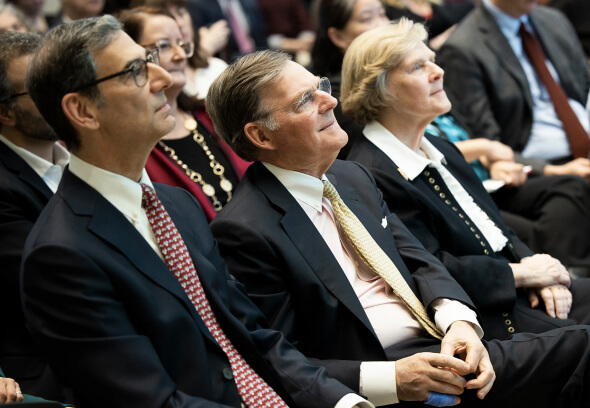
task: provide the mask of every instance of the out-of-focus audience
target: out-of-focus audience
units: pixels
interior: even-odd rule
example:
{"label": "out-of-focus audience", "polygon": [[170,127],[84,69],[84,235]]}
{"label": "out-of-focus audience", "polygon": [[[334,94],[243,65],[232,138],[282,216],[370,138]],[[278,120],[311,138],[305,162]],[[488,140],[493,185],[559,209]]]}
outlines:
{"label": "out-of-focus audience", "polygon": [[546,175],[575,174],[590,180],[590,169],[588,132],[589,120],[585,109],[590,83],[585,55],[576,34],[567,18],[557,10],[538,5],[538,1],[520,0],[482,0],[481,4],[464,20],[440,49],[437,59],[446,72],[445,88],[454,102],[454,112],[462,121],[473,138],[483,137],[504,142],[516,152],[516,161],[533,166],[533,171]]}
{"label": "out-of-focus audience", "polygon": [[45,0],[9,0],[9,3],[13,4],[23,12],[29,24],[35,32],[41,33],[45,33],[49,28],[44,9]]}
{"label": "out-of-focus audience", "polygon": [[125,31],[135,41],[148,50],[155,48],[159,49],[160,65],[172,75],[172,83],[165,91],[170,109],[170,115],[176,119],[174,129],[163,136],[148,158],[146,169],[150,178],[154,181],[185,188],[198,199],[208,219],[211,220],[231,198],[237,184],[248,164],[237,156],[225,142],[217,137],[205,109],[203,100],[196,99],[183,93],[186,80],[185,70],[187,63],[187,56],[191,57],[194,51],[193,42],[184,42],[177,23],[167,10],[145,7],[140,7],[121,13],[120,18]]}
{"label": "out-of-focus audience", "polygon": [[454,28],[454,22],[452,17],[448,14],[443,6],[443,0],[382,0],[385,4],[387,16],[391,20],[397,20],[404,16],[416,22],[424,23],[428,30],[428,44],[433,50],[438,50],[451,33]]}
{"label": "out-of-focus audience", "polygon": [[[154,7],[165,8],[173,15],[179,26],[184,42],[194,42],[194,48],[193,55],[188,57],[185,71],[186,75],[186,83],[183,91],[186,95],[200,99],[205,99],[209,87],[213,80],[227,67],[227,63],[221,59],[213,56],[218,50],[217,46],[213,46],[206,44],[208,36],[215,35],[224,40],[223,45],[227,42],[228,29],[225,33],[213,34],[210,32],[217,29],[207,29],[195,31],[192,19],[187,9],[187,0],[134,0],[131,4],[135,7],[144,5]],[[206,31],[205,39],[199,34]],[[222,21],[215,24],[224,23]]]}
{"label": "out-of-focus audience", "polygon": [[25,76],[31,55],[35,53],[41,42],[41,36],[31,33],[6,32],[0,34],[0,241],[0,262],[2,269],[0,276],[0,307],[4,312],[0,345],[0,364],[6,375],[18,381],[25,392],[49,399],[67,401],[64,390],[48,365],[42,347],[35,343],[28,332],[23,312],[19,286],[20,268],[25,241],[40,213],[57,189],[64,168],[69,160],[69,153],[57,142],[57,135],[44,120],[25,89]]}
{"label": "out-of-focus audience", "polygon": [[23,33],[28,32],[33,30],[29,25],[24,14],[18,9],[10,3],[0,4],[0,32],[9,31],[14,31]]}
{"label": "out-of-focus audience", "polygon": [[55,15],[47,18],[50,27],[52,28],[61,24],[75,20],[99,16],[102,12],[105,5],[105,0],[61,0],[61,10]]}

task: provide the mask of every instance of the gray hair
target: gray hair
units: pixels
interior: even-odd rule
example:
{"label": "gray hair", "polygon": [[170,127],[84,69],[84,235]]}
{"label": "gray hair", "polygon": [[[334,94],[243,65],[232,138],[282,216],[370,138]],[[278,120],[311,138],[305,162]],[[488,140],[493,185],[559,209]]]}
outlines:
{"label": "gray hair", "polygon": [[94,54],[108,46],[121,32],[122,25],[111,15],[104,16],[73,21],[56,27],[47,34],[39,51],[32,59],[28,68],[26,86],[29,93],[42,115],[71,150],[77,150],[80,146],[80,140],[76,131],[69,121],[62,109],[61,104],[63,97],[68,93],[77,92],[98,103],[102,103],[102,96],[97,86],[85,87],[96,79],[97,69],[94,58]]}
{"label": "gray hair", "polygon": [[212,84],[207,95],[207,109],[217,132],[240,157],[250,162],[257,159],[257,151],[244,133],[244,126],[251,122],[258,122],[271,131],[278,130],[279,124],[275,117],[262,102],[262,93],[282,77],[286,63],[292,59],[290,55],[282,51],[265,50],[251,53],[244,56],[228,67]]}

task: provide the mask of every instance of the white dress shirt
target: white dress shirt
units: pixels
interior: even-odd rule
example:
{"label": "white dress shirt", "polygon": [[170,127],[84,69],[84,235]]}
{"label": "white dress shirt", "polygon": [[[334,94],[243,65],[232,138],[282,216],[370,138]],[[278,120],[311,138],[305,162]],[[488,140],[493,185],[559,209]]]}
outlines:
{"label": "white dress shirt", "polygon": [[[140,181],[136,182],[126,177],[94,166],[72,155],[69,169],[75,175],[84,181],[97,191],[119,211],[125,216],[162,259],[163,257],[154,234],[148,220],[145,210],[142,206],[142,189],[139,183],[143,183],[154,188],[144,168]],[[372,404],[356,394],[351,393],[346,395],[338,401],[335,408],[349,408],[356,405],[362,408],[374,408]]]}
{"label": "white dress shirt", "polygon": [[[329,200],[323,196],[323,184],[321,180],[303,173],[283,169],[267,163],[263,163],[277,178],[293,196],[301,206],[324,239],[358,297],[383,347],[386,348],[404,340],[424,335],[425,331],[406,306],[392,291],[389,285],[363,262],[347,240],[342,237]],[[368,396],[369,400],[377,406],[398,403],[395,370],[395,362],[361,362],[360,393]],[[433,302],[436,326],[444,333],[454,321],[464,320],[473,323],[481,338],[483,333],[477,321],[475,312],[459,302],[446,299],[438,299]]]}
{"label": "white dress shirt", "polygon": [[56,142],[53,147],[53,163],[44,159],[29,151],[13,143],[4,136],[0,134],[0,141],[5,144],[20,157],[38,174],[53,193],[55,193],[59,184],[64,168],[68,164],[70,157],[69,152],[62,146]]}
{"label": "white dress shirt", "polygon": [[[503,12],[488,0],[483,0],[483,4],[493,17],[506,38],[519,61],[527,79],[533,102],[533,120],[530,137],[522,153],[523,157],[533,157],[548,160],[563,158],[572,155],[568,140],[561,121],[558,117],[545,85],[541,81],[523,49],[522,40],[519,33],[521,23],[523,23],[529,32],[535,35],[535,31],[529,20],[529,15],[524,15],[519,18],[515,18]],[[584,106],[577,101],[569,98],[569,103],[584,129],[588,132],[589,128],[589,120]],[[546,65],[554,79],[559,83],[559,77],[551,61],[546,58]]]}

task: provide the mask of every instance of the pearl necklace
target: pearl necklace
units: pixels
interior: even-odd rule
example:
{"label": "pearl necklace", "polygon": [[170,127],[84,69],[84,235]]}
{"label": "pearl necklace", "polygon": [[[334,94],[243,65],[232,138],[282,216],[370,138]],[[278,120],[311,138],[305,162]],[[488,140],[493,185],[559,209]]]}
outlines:
{"label": "pearl necklace", "polygon": [[[213,173],[218,176],[220,180],[219,184],[222,190],[226,192],[229,202],[232,196],[232,192],[233,186],[230,180],[227,179],[224,174],[225,170],[223,165],[218,162],[206,143],[203,135],[198,132],[198,122],[192,118],[184,120],[184,125],[185,129],[191,132],[193,139],[202,149],[210,161],[210,166],[213,170]],[[216,212],[220,211],[223,205],[216,196],[215,187],[204,180],[201,174],[189,168],[177,155],[174,149],[168,146],[162,140],[158,143],[164,150],[185,172],[190,179],[201,187],[203,193],[209,197]]]}

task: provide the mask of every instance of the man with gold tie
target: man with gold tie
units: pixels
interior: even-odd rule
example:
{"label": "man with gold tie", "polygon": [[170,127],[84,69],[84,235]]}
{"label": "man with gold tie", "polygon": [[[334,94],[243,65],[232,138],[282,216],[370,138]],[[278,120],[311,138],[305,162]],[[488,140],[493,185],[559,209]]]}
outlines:
{"label": "man with gold tie", "polygon": [[[272,328],[281,330],[306,356],[325,366],[330,374],[364,395],[377,406],[414,401],[431,401],[432,393],[461,395],[446,401],[464,406],[523,406],[523,400],[537,406],[585,406],[588,396],[580,389],[570,395],[568,390],[590,380],[578,363],[588,357],[588,327],[579,327],[537,335],[517,335],[512,341],[481,343],[482,333],[471,301],[438,260],[431,256],[388,209],[367,170],[356,163],[334,160],[348,139],[334,118],[333,109],[336,105],[328,79],[316,77],[282,53],[266,51],[246,55],[233,64],[213,83],[208,95],[208,109],[219,133],[243,159],[255,161],[246,173],[229,205],[216,217],[211,227],[231,272],[246,286],[249,295],[265,314]],[[551,357],[567,341],[569,345],[577,344],[579,354],[563,365],[558,362],[567,356]],[[554,385],[537,392],[539,380]]]}

